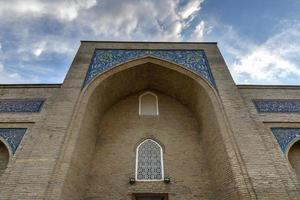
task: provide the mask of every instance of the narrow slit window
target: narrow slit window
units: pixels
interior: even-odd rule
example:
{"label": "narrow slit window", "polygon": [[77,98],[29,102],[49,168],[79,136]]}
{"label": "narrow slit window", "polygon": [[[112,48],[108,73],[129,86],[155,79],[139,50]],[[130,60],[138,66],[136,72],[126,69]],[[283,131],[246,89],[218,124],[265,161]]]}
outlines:
{"label": "narrow slit window", "polygon": [[152,116],[157,116],[159,114],[158,109],[158,99],[156,95],[154,93],[150,92],[144,92],[139,98],[139,115]]}
{"label": "narrow slit window", "polygon": [[164,175],[163,168],[163,154],[161,146],[156,142],[150,139],[148,139],[144,141],[137,147],[136,154],[136,180],[141,181],[148,181],[163,180]]}

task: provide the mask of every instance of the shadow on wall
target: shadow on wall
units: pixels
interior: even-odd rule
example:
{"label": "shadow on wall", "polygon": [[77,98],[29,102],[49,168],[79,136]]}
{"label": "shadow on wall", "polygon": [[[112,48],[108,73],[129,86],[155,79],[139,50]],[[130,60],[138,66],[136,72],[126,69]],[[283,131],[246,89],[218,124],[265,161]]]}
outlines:
{"label": "shadow on wall", "polygon": [[0,177],[3,174],[7,166],[9,159],[9,153],[7,148],[4,143],[0,141]]}
{"label": "shadow on wall", "polygon": [[291,165],[295,171],[296,174],[298,178],[299,181],[300,179],[300,140],[297,141],[297,142],[293,144],[293,145],[290,149],[288,153],[288,158]]}

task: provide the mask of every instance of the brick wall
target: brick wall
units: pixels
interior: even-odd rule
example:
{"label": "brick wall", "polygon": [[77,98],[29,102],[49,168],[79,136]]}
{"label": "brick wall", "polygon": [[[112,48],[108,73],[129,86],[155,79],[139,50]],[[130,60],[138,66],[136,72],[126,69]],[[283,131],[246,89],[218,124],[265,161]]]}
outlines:
{"label": "brick wall", "polygon": [[[192,199],[299,199],[299,183],[285,156],[280,150],[269,128],[275,125],[299,127],[299,114],[258,114],[253,105],[251,98],[300,98],[300,93],[298,89],[242,88],[236,86],[215,43],[127,43],[105,42],[83,42],[76,55],[65,80],[61,86],[52,88],[41,86],[0,86],[1,99],[18,98],[45,98],[46,102],[40,113],[22,113],[16,114],[6,113],[0,115],[0,127],[20,127],[28,129],[15,155],[11,157],[8,167],[0,178],[0,199],[22,199],[26,200],[39,199],[88,199],[110,198],[109,194],[115,194],[117,199],[125,193],[124,199],[129,199],[132,192],[153,191],[169,191],[171,199],[185,199],[185,195]],[[125,63],[102,74],[82,89],[83,82],[95,48],[138,49],[204,49],[216,83],[215,89],[199,76],[177,65],[154,58],[144,58]],[[140,183],[133,186],[128,186],[128,177],[132,176],[132,161],[134,153],[130,154],[128,147],[137,144],[139,138],[148,136],[153,126],[157,128],[152,135],[158,138],[165,146],[167,163],[172,163],[167,170],[174,182],[169,185]],[[134,102],[140,92],[148,89],[158,92],[166,115],[158,120],[142,120],[133,115]],[[113,149],[123,141],[127,141],[123,150],[114,155]],[[112,159],[121,154],[120,164]],[[191,171],[179,169],[187,167],[192,161]],[[182,156],[186,162],[178,162],[176,158]],[[107,177],[117,176],[116,183]],[[122,132],[122,126],[127,126],[124,134],[116,134]],[[127,111],[129,112],[117,112],[116,107]],[[182,146],[180,141],[191,144]],[[144,129],[149,131],[138,132],[137,129]],[[171,132],[177,137],[169,137]],[[109,186],[117,188],[109,191]],[[169,155],[168,147],[173,149]],[[106,172],[111,172],[111,176],[108,176]],[[135,152],[133,146],[130,152]],[[116,117],[120,121],[113,121]],[[101,194],[97,191],[106,191]],[[177,153],[183,151],[188,153]],[[133,137],[131,141],[130,133]]]}

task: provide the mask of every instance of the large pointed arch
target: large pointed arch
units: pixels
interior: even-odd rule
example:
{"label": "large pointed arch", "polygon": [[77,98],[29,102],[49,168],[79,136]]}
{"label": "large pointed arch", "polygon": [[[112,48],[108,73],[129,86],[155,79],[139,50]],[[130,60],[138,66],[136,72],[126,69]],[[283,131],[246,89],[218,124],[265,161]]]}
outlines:
{"label": "large pointed arch", "polygon": [[169,69],[173,70],[186,75],[198,81],[200,81],[202,86],[206,85],[207,89],[213,90],[216,95],[218,95],[216,89],[213,84],[206,79],[202,76],[198,74],[197,73],[177,64],[164,59],[151,56],[146,56],[137,59],[131,60],[121,63],[117,64],[113,67],[107,69],[101,73],[99,73],[94,76],[88,81],[89,82],[84,84],[82,95],[86,93],[85,90],[90,90],[90,88],[94,88],[94,86],[99,84],[99,81],[103,80],[107,77],[130,68],[137,67],[147,63],[150,63],[165,67]]}
{"label": "large pointed arch", "polygon": [[[176,64],[163,60],[151,57],[145,57],[143,58],[120,64],[98,75],[83,88],[77,102],[66,140],[67,144],[61,159],[64,160],[64,165],[57,168],[64,181],[64,186],[60,192],[61,197],[70,196],[73,191],[69,188],[80,188],[83,192],[86,184],[82,181],[87,179],[89,167],[81,164],[90,162],[93,154],[93,146],[96,140],[96,135],[99,129],[98,122],[107,110],[120,100],[128,95],[147,90],[156,90],[166,94],[176,99],[193,111],[200,124],[199,132],[201,132],[203,141],[209,160],[212,178],[215,182],[216,188],[223,188],[219,195],[229,195],[235,198],[240,196],[240,190],[247,190],[248,185],[244,185],[243,183],[235,184],[238,179],[238,174],[242,173],[240,168],[232,168],[231,165],[239,166],[238,161],[240,155],[235,151],[236,147],[231,135],[230,129],[227,123],[224,110],[221,103],[217,90],[206,80],[202,77]],[[215,150],[222,156],[218,159],[213,159]],[[220,177],[220,169],[216,166],[222,166],[224,176]],[[65,173],[63,169],[67,164],[69,171]],[[227,185],[229,179],[233,184]],[[79,175],[74,178],[73,174]]]}

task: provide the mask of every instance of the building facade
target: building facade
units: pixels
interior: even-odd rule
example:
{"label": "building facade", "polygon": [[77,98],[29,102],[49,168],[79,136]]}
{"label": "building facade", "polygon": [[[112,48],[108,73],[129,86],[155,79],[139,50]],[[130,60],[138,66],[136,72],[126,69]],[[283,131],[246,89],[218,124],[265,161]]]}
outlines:
{"label": "building facade", "polygon": [[300,86],[260,86],[235,85],[216,43],[158,43],[136,42],[99,42],[83,41],[62,84],[50,85],[0,85],[0,199],[95,200],[144,200],[261,199],[299,199],[300,166]]}

